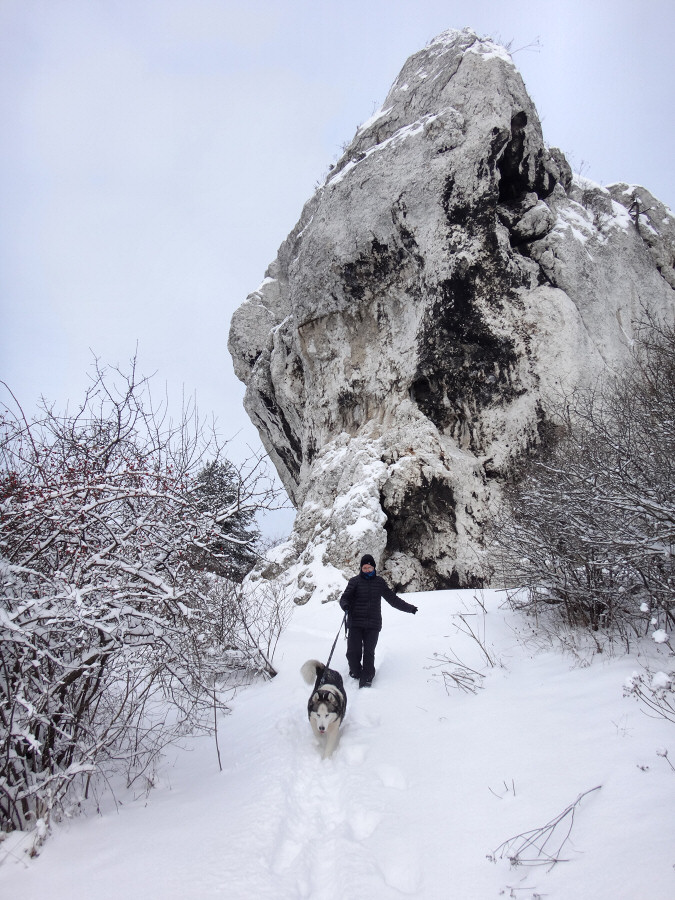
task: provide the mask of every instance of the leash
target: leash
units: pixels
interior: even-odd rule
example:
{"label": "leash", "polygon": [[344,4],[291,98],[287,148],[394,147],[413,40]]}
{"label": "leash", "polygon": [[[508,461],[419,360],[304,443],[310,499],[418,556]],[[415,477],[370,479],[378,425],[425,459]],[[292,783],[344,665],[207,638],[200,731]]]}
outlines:
{"label": "leash", "polygon": [[[338,640],[342,629],[342,625],[345,624],[345,631],[346,629],[346,619],[347,613],[345,612],[334,641],[324,670],[328,669]],[[321,680],[323,676],[318,676],[315,685],[314,690],[316,690],[320,685]]]}
{"label": "leash", "polygon": [[345,611],[342,622],[340,624],[336,637],[334,641],[326,664],[326,668],[328,668],[338,640],[343,625],[346,621],[346,617],[347,613]]}

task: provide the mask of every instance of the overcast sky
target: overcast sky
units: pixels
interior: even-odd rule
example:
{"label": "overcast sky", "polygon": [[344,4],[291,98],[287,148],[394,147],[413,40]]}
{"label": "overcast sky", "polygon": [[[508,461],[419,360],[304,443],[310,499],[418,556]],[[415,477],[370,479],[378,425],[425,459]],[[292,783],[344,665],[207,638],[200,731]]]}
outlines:
{"label": "overcast sky", "polygon": [[235,378],[226,345],[231,313],[258,284],[315,186],[360,123],[378,108],[406,58],[446,28],[467,26],[509,45],[542,120],[545,141],[564,150],[573,168],[603,185],[618,180],[642,184],[675,209],[673,174],[675,4],[670,0],[351,0],[329,3],[322,0],[0,0],[0,375],[30,409],[42,393],[60,407],[81,397],[94,352],[103,362],[124,365],[138,348],[139,367],[174,398],[195,393],[201,412],[216,415],[224,437],[239,434],[232,451],[241,457],[259,441],[242,408],[243,388]]}

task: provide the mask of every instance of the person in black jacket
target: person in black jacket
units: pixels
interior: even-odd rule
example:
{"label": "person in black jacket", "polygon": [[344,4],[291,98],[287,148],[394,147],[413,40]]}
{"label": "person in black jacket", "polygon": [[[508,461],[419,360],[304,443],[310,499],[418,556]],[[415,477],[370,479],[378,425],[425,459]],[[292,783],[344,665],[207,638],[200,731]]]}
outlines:
{"label": "person in black jacket", "polygon": [[359,574],[350,579],[340,601],[340,606],[347,614],[348,638],[347,655],[350,676],[359,679],[359,687],[370,687],[375,674],[374,657],[377,643],[382,626],[381,601],[382,596],[392,606],[400,610],[414,614],[417,612],[417,607],[400,599],[376,572],[375,560],[369,553],[361,558]]}

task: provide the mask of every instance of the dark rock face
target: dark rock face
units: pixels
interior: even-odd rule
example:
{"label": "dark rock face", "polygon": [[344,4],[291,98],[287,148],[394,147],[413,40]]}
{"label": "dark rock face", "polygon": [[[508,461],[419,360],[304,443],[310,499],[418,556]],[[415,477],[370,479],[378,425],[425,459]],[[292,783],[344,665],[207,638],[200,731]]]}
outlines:
{"label": "dark rock face", "polygon": [[302,599],[331,596],[365,551],[371,552],[399,590],[481,584],[491,576],[482,538],[484,523],[500,497],[500,484],[516,459],[538,443],[546,427],[546,405],[551,394],[623,363],[642,304],[672,317],[675,279],[675,219],[645,189],[619,185],[605,189],[573,176],[562,152],[545,148],[537,114],[506,51],[468,30],[444,33],[407,61],[379,112],[359,128],[350,146],[306,207],[261,284],[233,316],[229,345],[237,374],[247,385],[245,405],[299,512],[291,542],[277,551],[268,573],[294,582]]}

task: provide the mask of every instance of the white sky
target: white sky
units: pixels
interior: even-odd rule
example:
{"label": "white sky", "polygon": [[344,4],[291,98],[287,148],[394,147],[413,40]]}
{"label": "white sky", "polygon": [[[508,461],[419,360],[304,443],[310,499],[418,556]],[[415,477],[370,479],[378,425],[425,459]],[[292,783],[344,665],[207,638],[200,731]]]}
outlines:
{"label": "white sky", "polygon": [[520,49],[539,41],[539,50],[521,49],[513,55],[542,119],[545,140],[564,149],[573,168],[602,184],[620,180],[644,185],[675,209],[672,173],[675,3],[665,0],[339,0],[0,0],[0,373],[29,410],[42,393],[59,407],[82,396],[93,351],[105,362],[124,364],[137,350],[141,368],[178,403],[182,391],[196,394],[200,411],[217,416],[224,437],[241,433],[233,448],[241,456],[258,441],[242,407],[243,388],[235,378],[226,345],[231,313],[260,282],[315,186],[360,124],[380,105],[405,59],[443,29],[468,26]]}

